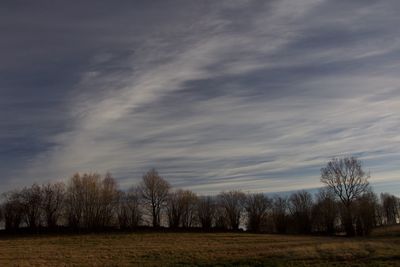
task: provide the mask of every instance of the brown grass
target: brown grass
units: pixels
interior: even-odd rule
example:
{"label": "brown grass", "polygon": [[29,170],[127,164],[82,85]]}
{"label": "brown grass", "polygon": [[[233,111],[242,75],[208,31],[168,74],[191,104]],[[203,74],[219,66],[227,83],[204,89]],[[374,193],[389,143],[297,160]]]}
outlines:
{"label": "brown grass", "polygon": [[299,236],[261,235],[242,233],[160,233],[100,234],[65,236],[38,236],[7,238],[0,238],[0,266],[149,266],[204,265],[235,266],[239,265],[248,266],[252,265],[265,266],[383,266],[400,266],[400,239],[398,235],[384,235],[381,228],[377,235],[369,238],[350,239],[341,237],[321,237]]}

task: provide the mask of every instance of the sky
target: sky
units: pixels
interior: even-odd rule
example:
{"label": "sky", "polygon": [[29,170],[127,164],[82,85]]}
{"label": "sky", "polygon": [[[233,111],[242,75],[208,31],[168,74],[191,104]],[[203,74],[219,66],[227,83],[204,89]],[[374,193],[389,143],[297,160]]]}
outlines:
{"label": "sky", "polygon": [[76,172],[111,172],[123,189],[138,183],[145,172],[153,167],[176,188],[187,188],[201,194],[214,194],[224,190],[238,189],[251,192],[277,192],[320,187],[320,170],[333,157],[357,156],[363,163],[363,168],[371,173],[370,181],[376,191],[400,195],[400,15],[400,1],[339,0],[201,1],[122,1],[75,1],[41,0],[35,1],[5,0],[0,2],[0,191],[46,182],[66,179]]}

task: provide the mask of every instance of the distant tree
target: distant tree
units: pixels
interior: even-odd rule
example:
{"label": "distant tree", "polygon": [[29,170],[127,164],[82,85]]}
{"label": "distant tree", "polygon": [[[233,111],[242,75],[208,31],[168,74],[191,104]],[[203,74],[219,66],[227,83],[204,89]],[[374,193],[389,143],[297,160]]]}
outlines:
{"label": "distant tree", "polygon": [[321,182],[327,185],[335,194],[344,206],[344,210],[342,219],[347,235],[352,236],[355,234],[354,221],[354,217],[352,211],[352,206],[355,200],[368,191],[369,183],[368,184],[369,175],[364,172],[360,161],[353,157],[339,159],[335,158],[328,162],[327,166],[321,169]]}
{"label": "distant tree", "polygon": [[369,235],[374,227],[376,226],[376,212],[378,204],[378,199],[376,195],[371,190],[358,198],[355,202],[354,209],[356,225],[356,231],[357,235],[362,236]]}
{"label": "distant tree", "polygon": [[0,204],[0,224],[3,223],[4,217],[3,212],[3,208]]}
{"label": "distant tree", "polygon": [[182,227],[187,228],[193,227],[195,225],[196,221],[196,207],[198,199],[197,195],[193,192],[189,190],[184,190],[183,193],[183,199],[182,197],[183,204],[182,225]]}
{"label": "distant tree", "polygon": [[246,201],[246,196],[242,191],[232,190],[234,191],[222,192],[218,195],[219,203],[227,222],[229,228],[233,230],[238,230],[244,209],[245,199]]}
{"label": "distant tree", "polygon": [[300,233],[307,234],[311,232],[312,226],[312,214],[313,202],[312,197],[310,193],[306,191],[301,191],[294,193],[290,196],[289,201],[289,209],[294,220],[294,225],[297,232]]}
{"label": "distant tree", "polygon": [[189,190],[179,189],[169,194],[167,207],[168,215],[169,226],[172,228],[176,228],[181,227],[187,228],[192,227],[195,220],[195,210],[197,202],[197,198],[196,194]]}
{"label": "distant tree", "polygon": [[113,225],[115,216],[115,210],[118,203],[118,193],[117,184],[114,178],[108,172],[104,177],[96,173],[84,173],[83,175],[75,174],[71,179],[67,189],[66,206],[68,220],[70,227],[83,227],[92,230],[97,230],[105,227],[109,227]]}
{"label": "distant tree", "polygon": [[382,193],[380,197],[381,199],[383,215],[385,219],[385,223],[390,225],[391,224],[396,224],[398,219],[399,219],[400,211],[399,200],[396,196],[388,194],[389,193]]}
{"label": "distant tree", "polygon": [[323,188],[317,193],[316,198],[316,202],[313,208],[313,222],[317,231],[321,231],[331,235],[335,233],[335,227],[338,216],[338,212],[339,212],[334,193],[327,188]]}
{"label": "distant tree", "polygon": [[94,173],[84,173],[81,178],[82,182],[83,205],[82,206],[82,226],[87,229],[93,229],[97,228],[100,223],[100,206],[99,197],[101,193],[101,178],[100,174]]}
{"label": "distant tree", "polygon": [[100,205],[99,204],[98,211],[99,216],[98,226],[102,228],[112,226],[114,218],[114,212],[118,203],[118,186],[116,181],[109,172],[107,173],[100,183],[100,193],[98,197]]}
{"label": "distant tree", "polygon": [[225,209],[221,204],[220,204],[219,199],[216,204],[215,209],[214,225],[216,229],[220,230],[224,230],[231,229],[229,220],[227,217]]}
{"label": "distant tree", "polygon": [[24,188],[21,192],[21,198],[24,215],[24,220],[27,226],[31,229],[35,229],[40,225],[41,215],[42,193],[40,186],[34,183],[30,188]]}
{"label": "distant tree", "polygon": [[2,211],[4,222],[5,229],[8,231],[13,231],[17,230],[20,226],[23,220],[24,214],[24,207],[22,202],[21,195],[20,191],[16,190],[14,190],[3,194],[3,198],[4,200],[2,206]]}
{"label": "distant tree", "polygon": [[176,191],[169,193],[167,201],[167,210],[169,227],[172,228],[176,228],[180,227],[184,211],[184,191],[180,189],[176,190]]}
{"label": "distant tree", "polygon": [[288,224],[288,199],[277,195],[273,198],[272,211],[272,218],[275,228],[278,233],[285,233],[287,232]]}
{"label": "distant tree", "polygon": [[41,189],[42,193],[42,208],[44,217],[48,228],[52,228],[56,227],[62,215],[62,210],[64,202],[65,192],[65,187],[64,183],[61,182],[53,184],[50,183],[42,185]]}
{"label": "distant tree", "polygon": [[147,173],[143,175],[142,181],[139,186],[139,191],[144,202],[147,206],[149,212],[152,219],[152,227],[159,227],[161,220],[161,211],[165,206],[167,201],[170,185],[166,180],[161,177],[155,169],[150,169]]}
{"label": "distant tree", "polygon": [[245,207],[247,214],[247,230],[255,232],[259,232],[263,223],[264,223],[267,217],[267,214],[272,205],[271,200],[262,193],[258,193],[256,194],[251,194],[247,195]]}
{"label": "distant tree", "polygon": [[65,207],[68,226],[76,229],[80,227],[82,223],[83,208],[84,202],[84,187],[83,182],[79,173],[75,173],[70,179],[67,187]]}
{"label": "distant tree", "polygon": [[212,227],[215,215],[216,209],[216,207],[215,198],[214,198],[210,196],[202,196],[198,198],[196,209],[197,207],[197,215],[200,226],[204,229],[208,230]]}
{"label": "distant tree", "polygon": [[119,197],[117,209],[117,217],[120,229],[130,229],[138,227],[142,219],[142,214],[139,203],[139,197],[136,190],[133,189],[128,192],[119,191]]}

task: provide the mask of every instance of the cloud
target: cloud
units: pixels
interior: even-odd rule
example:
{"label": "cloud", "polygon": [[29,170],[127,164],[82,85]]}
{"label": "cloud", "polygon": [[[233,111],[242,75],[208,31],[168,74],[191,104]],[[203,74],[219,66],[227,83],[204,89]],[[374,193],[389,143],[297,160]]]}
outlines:
{"label": "cloud", "polygon": [[[355,154],[364,160],[377,182],[390,181],[399,162],[400,141],[396,132],[400,125],[400,93],[398,73],[399,67],[394,56],[399,54],[399,30],[394,26],[398,19],[393,12],[396,2],[295,1],[239,2],[215,4],[181,4],[185,12],[173,10],[176,5],[164,6],[167,12],[159,13],[155,7],[137,5],[137,9],[117,8],[111,16],[100,12],[69,27],[67,32],[73,32],[76,44],[73,48],[75,71],[68,70],[67,86],[58,87],[60,94],[54,94],[59,103],[53,106],[46,105],[45,117],[33,116],[42,124],[60,118],[53,132],[43,125],[40,131],[42,141],[35,152],[28,144],[31,157],[9,183],[23,184],[68,176],[77,171],[112,171],[125,189],[140,180],[141,174],[151,167],[156,167],[174,186],[190,188],[200,193],[213,193],[232,188],[270,192],[319,187],[319,170],[331,157]],[[61,50],[62,63],[71,54]],[[32,118],[27,114],[23,114],[23,126]],[[43,90],[40,96],[53,95],[49,90]],[[68,27],[66,16],[60,26]],[[51,16],[44,21],[53,21],[55,17]],[[133,20],[130,11],[138,15]]]}

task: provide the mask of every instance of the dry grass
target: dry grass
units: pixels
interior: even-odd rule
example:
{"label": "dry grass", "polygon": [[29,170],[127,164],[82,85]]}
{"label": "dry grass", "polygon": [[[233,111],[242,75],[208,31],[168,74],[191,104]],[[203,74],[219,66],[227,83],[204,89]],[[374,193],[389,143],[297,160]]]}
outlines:
{"label": "dry grass", "polygon": [[326,237],[259,235],[243,233],[155,233],[107,234],[80,235],[68,236],[39,236],[8,238],[0,238],[0,266],[138,266],[156,266],[197,265],[208,266],[215,265],[224,266],[249,265],[268,266],[340,266],[344,265],[361,266],[400,266],[400,239],[398,235],[385,235],[379,231],[377,237],[354,239]]}

